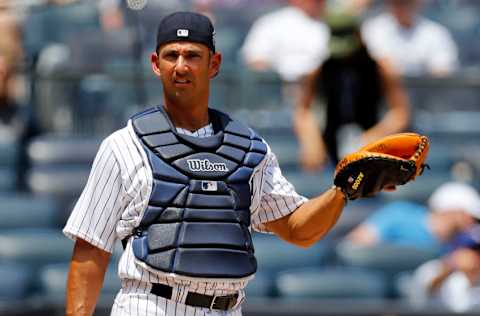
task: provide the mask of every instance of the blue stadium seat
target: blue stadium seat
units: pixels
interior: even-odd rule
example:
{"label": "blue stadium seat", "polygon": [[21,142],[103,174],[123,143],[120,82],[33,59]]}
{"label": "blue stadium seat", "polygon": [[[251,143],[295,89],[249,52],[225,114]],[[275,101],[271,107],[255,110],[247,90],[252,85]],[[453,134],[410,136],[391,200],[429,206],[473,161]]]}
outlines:
{"label": "blue stadium seat", "polygon": [[381,273],[345,267],[324,267],[322,268],[300,269],[287,271],[280,273],[277,279],[277,288],[281,296],[289,298],[310,298],[333,299],[361,299],[382,298],[386,295],[388,286],[386,280]]}
{"label": "blue stadium seat", "polygon": [[307,197],[313,197],[330,188],[333,182],[333,171],[326,170],[320,171],[313,173],[307,172],[300,170],[290,170],[286,169],[283,173],[286,178],[293,184],[297,192]]}
{"label": "blue stadium seat", "polygon": [[90,166],[86,165],[63,165],[64,166],[46,166],[34,167],[27,173],[27,183],[29,188],[34,194],[57,197],[61,199],[66,197],[70,198],[79,195],[87,181],[90,170]]}
{"label": "blue stadium seat", "polygon": [[255,234],[254,239],[255,255],[258,261],[258,271],[262,273],[267,273],[274,274],[281,270],[295,268],[321,265],[331,258],[333,245],[326,240],[321,241],[314,245],[308,249],[300,248],[284,241],[273,235],[263,235]]}
{"label": "blue stadium seat", "polygon": [[442,184],[446,182],[451,181],[451,177],[450,173],[445,171],[431,170],[425,170],[423,175],[416,178],[415,181],[409,183],[405,185],[398,186],[394,192],[382,192],[378,195],[386,200],[408,200],[417,202],[422,203],[426,202],[433,191]]}
{"label": "blue stadium seat", "polygon": [[440,249],[430,248],[423,248],[383,244],[372,246],[356,246],[346,240],[337,245],[336,250],[337,256],[347,265],[351,266],[378,270],[390,275],[394,275],[403,271],[413,270],[421,264],[429,260],[437,257],[440,253]]}
{"label": "blue stadium seat", "polygon": [[0,263],[0,302],[7,301],[11,302],[13,300],[20,300],[24,299],[30,295],[34,281],[34,273],[28,266],[17,263]]}
{"label": "blue stadium seat", "polygon": [[252,298],[269,297],[275,295],[274,289],[275,285],[274,277],[268,273],[265,273],[260,271],[255,274],[254,280],[249,281],[247,286],[246,291],[247,298]]}
{"label": "blue stadium seat", "polygon": [[12,191],[16,188],[17,182],[17,175],[14,169],[10,167],[5,168],[5,167],[1,168],[0,169],[0,192],[5,191]]}
{"label": "blue stadium seat", "polygon": [[377,209],[384,205],[383,199],[377,197],[375,198],[363,199],[357,200],[351,203],[347,203],[347,205],[344,209],[338,221],[332,229],[328,234],[329,237],[341,239],[348,233],[361,223],[370,215]]}
{"label": "blue stadium seat", "polygon": [[[56,301],[60,298],[62,300],[64,299],[69,267],[69,262],[64,262],[62,263],[52,264],[44,266],[39,272],[40,285],[43,297],[50,300]],[[115,265],[111,264],[106,272],[102,290],[102,295],[107,295],[113,298],[113,296],[117,293],[121,286],[120,281],[117,275],[117,270]]]}
{"label": "blue stadium seat", "polygon": [[67,136],[55,135],[41,135],[32,140],[29,144],[27,151],[29,160],[33,166],[46,165],[55,164],[53,165],[66,164],[70,165],[75,164],[91,164],[98,149],[100,144],[100,139],[96,138],[88,138]]}
{"label": "blue stadium seat", "polygon": [[[270,72],[254,72],[248,71],[246,66],[239,66],[239,69],[243,69],[243,71],[239,71],[237,75],[241,76],[241,86],[243,92],[239,101],[241,104],[241,108],[252,109],[263,109],[278,110],[285,106],[282,91],[282,81],[276,73]],[[275,124],[270,125],[275,127]],[[278,121],[277,125],[281,123]]]}
{"label": "blue stadium seat", "polygon": [[4,194],[0,196],[0,218],[3,218],[0,222],[0,230],[7,229],[30,228],[42,228],[55,227],[60,224],[58,215],[59,209],[58,205],[55,200],[45,197],[36,197],[25,194]]}
{"label": "blue stadium seat", "polygon": [[45,264],[69,261],[71,257],[73,247],[73,243],[63,235],[59,229],[17,229],[0,231],[0,262],[12,262],[26,264],[34,268],[38,268]]}
{"label": "blue stadium seat", "polygon": [[[98,31],[100,27],[96,5],[92,2],[87,1],[78,4],[55,6],[50,6],[37,10],[32,10],[25,20],[24,33],[24,39],[26,50],[32,54],[38,53],[44,47],[50,43],[57,42],[61,43],[66,41],[70,37],[76,35],[81,32]],[[81,41],[82,36],[75,36],[78,41]]]}
{"label": "blue stadium seat", "polygon": [[299,148],[297,140],[291,129],[286,129],[281,131],[275,130],[270,130],[266,129],[268,130],[258,132],[265,138],[268,143],[275,154],[283,171],[288,171],[292,169],[299,170]]}
{"label": "blue stadium seat", "polygon": [[6,141],[0,140],[0,166],[3,167],[9,167],[13,166],[17,163],[18,155],[20,149],[20,145],[16,142]]}
{"label": "blue stadium seat", "polygon": [[34,139],[28,146],[28,157],[31,167],[26,176],[26,183],[31,192],[40,195],[49,195],[59,199],[60,203],[67,203],[70,199],[79,195],[85,184],[88,178],[93,160],[98,149],[100,143],[99,139],[78,137],[72,137],[52,135],[43,135]]}

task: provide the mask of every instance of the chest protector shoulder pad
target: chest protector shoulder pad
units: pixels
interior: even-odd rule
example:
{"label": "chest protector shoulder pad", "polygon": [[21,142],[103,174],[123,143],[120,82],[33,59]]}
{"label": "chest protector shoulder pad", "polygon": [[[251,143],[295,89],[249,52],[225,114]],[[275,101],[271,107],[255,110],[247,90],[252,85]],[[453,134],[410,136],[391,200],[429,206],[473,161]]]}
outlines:
{"label": "chest protector shoulder pad", "polygon": [[249,183],[254,168],[264,159],[267,149],[265,143],[253,131],[219,111],[210,109],[209,114],[215,133],[210,137],[194,137],[178,133],[162,107],[157,107],[135,115],[132,119],[133,128],[143,147],[153,174],[153,186],[149,201],[139,226],[136,230],[132,244],[135,257],[150,267],[161,271],[194,277],[213,278],[241,278],[255,273],[257,265],[249,229],[250,221],[251,188]]}

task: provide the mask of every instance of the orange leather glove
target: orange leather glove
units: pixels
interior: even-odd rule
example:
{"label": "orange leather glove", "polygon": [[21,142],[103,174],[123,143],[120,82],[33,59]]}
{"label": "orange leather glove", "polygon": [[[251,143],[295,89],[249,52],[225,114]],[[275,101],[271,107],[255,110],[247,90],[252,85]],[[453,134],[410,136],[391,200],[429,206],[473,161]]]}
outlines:
{"label": "orange leather glove", "polygon": [[414,133],[400,133],[388,136],[362,147],[360,150],[345,157],[337,164],[335,172],[334,184],[342,189],[345,193],[348,199],[353,200],[358,198],[371,196],[384,189],[402,185],[412,180],[417,176],[421,174],[426,165],[425,162],[428,152],[429,146],[429,141],[427,137]]}

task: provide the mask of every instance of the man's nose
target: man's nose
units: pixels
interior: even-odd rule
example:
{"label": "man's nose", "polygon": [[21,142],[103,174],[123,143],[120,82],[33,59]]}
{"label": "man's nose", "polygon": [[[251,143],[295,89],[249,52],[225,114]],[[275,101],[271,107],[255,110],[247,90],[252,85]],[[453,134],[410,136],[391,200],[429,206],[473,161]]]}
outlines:
{"label": "man's nose", "polygon": [[188,71],[188,65],[186,60],[183,56],[179,56],[177,59],[177,61],[175,67],[175,71],[180,74],[186,74]]}

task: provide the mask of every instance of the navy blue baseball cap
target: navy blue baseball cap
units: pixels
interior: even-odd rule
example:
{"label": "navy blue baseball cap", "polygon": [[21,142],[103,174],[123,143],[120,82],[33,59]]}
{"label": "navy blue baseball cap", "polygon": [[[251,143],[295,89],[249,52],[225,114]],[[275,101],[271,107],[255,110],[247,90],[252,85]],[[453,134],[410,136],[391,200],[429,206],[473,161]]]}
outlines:
{"label": "navy blue baseball cap", "polygon": [[449,244],[450,250],[455,250],[459,248],[468,248],[480,251],[480,223],[471,228],[456,235],[453,239]]}
{"label": "navy blue baseball cap", "polygon": [[214,28],[209,18],[202,14],[191,12],[177,12],[164,17],[160,22],[158,27],[156,51],[163,44],[178,41],[187,41],[200,43],[205,45],[213,52],[215,52],[214,34],[215,34]]}

